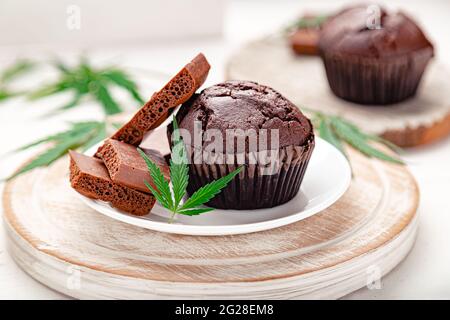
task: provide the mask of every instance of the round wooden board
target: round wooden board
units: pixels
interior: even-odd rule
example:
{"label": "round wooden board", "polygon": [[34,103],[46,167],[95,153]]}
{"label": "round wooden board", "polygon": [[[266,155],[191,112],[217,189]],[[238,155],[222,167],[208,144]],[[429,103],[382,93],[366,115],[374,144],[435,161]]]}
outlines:
{"label": "round wooden board", "polygon": [[366,285],[368,272],[384,275],[400,262],[412,247],[417,226],[418,189],[414,179],[405,167],[368,159],[349,149],[354,172],[352,184],[344,196],[330,208],[305,220],[280,228],[251,234],[215,237],[196,237],[160,233],[125,224],[102,215],[84,206],[70,186],[68,180],[68,158],[61,159],[51,166],[22,175],[6,184],[3,197],[6,231],[10,253],[18,264],[33,277],[56,290],[77,298],[135,298],[139,299],[168,298],[249,298],[253,299],[278,298],[338,298]]}
{"label": "round wooden board", "polygon": [[285,95],[297,105],[324,111],[333,114],[338,114],[354,122],[362,128],[370,132],[381,135],[400,146],[407,147],[431,143],[450,134],[450,103],[448,97],[450,90],[450,73],[446,67],[433,61],[427,69],[416,97],[395,105],[385,106],[367,106],[350,103],[335,96],[330,90],[321,59],[317,57],[295,55],[289,46],[286,39],[280,36],[272,36],[250,43],[238,51],[228,62],[226,73],[226,79],[246,79],[255,81],[271,86]]}

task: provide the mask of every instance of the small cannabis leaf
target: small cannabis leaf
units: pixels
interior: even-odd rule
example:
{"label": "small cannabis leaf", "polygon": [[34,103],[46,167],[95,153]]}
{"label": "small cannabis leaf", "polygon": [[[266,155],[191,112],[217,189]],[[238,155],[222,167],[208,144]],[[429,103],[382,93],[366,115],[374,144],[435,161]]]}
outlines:
{"label": "small cannabis leaf", "polygon": [[370,134],[364,132],[352,123],[338,116],[326,115],[320,112],[304,108],[309,112],[313,114],[312,119],[318,131],[320,137],[332,144],[347,157],[347,154],[344,148],[344,142],[347,143],[368,157],[374,157],[389,162],[400,164],[405,164],[399,157],[390,155],[376,148],[371,142],[377,142],[383,144],[392,150],[397,155],[402,152],[401,148],[386,140],[378,136]]}
{"label": "small cannabis leaf", "polygon": [[30,93],[27,98],[34,100],[69,91],[73,94],[72,98],[64,105],[59,107],[58,111],[63,111],[78,106],[84,98],[88,97],[93,99],[100,104],[107,115],[116,114],[122,112],[122,108],[114,99],[110,92],[111,86],[117,86],[129,92],[132,98],[143,105],[144,101],[138,92],[137,85],[131,79],[127,73],[114,67],[99,69],[93,68],[86,60],[82,58],[79,64],[72,68],[58,61],[54,64],[61,74],[56,82],[48,84]]}
{"label": "small cannabis leaf", "polygon": [[88,121],[90,122],[81,122],[71,123],[71,127],[67,130],[38,140],[14,150],[17,151],[21,151],[43,144],[51,143],[52,146],[39,154],[33,160],[9,177],[7,178],[8,180],[26,172],[34,169],[38,167],[47,166],[68,152],[69,149],[76,149],[80,148],[84,151],[88,149],[106,138],[107,134],[106,129],[106,123],[104,122]]}
{"label": "small cannabis leaf", "polygon": [[35,63],[27,60],[18,60],[12,65],[5,69],[0,75],[0,101],[20,95],[20,92],[14,92],[7,88],[7,85],[12,81],[30,71],[35,67]]}
{"label": "small cannabis leaf", "polygon": [[35,67],[35,63],[28,60],[18,60],[12,65],[3,71],[1,75],[0,76],[0,84],[3,85],[26,73]]}
{"label": "small cannabis leaf", "polygon": [[188,163],[185,146],[180,136],[177,122],[174,116],[173,121],[174,136],[173,134],[173,145],[170,163],[170,176],[172,184],[171,190],[169,183],[164,177],[157,165],[152,162],[142,150],[138,148],[138,151],[145,161],[153,181],[155,188],[145,180],[145,183],[156,199],[162,206],[171,211],[170,223],[173,220],[176,214],[188,215],[189,216],[197,215],[214,210],[211,208],[199,207],[209,201],[219,193],[243,168],[240,167],[229,174],[202,187],[192,194],[193,195],[182,204],[181,202],[186,193],[189,178],[188,173]]}
{"label": "small cannabis leaf", "polygon": [[4,88],[0,88],[0,101],[5,100],[9,98],[11,98],[17,95],[17,94],[14,93]]}
{"label": "small cannabis leaf", "polygon": [[285,28],[287,32],[288,32],[301,29],[309,29],[320,28],[327,19],[328,19],[328,15],[316,15],[312,16],[304,16],[298,19]]}
{"label": "small cannabis leaf", "polygon": [[170,162],[170,178],[173,183],[174,203],[174,207],[178,207],[182,199],[185,194],[188,183],[188,171],[186,150],[178,129],[178,125],[176,120],[174,116],[173,127],[173,144]]}

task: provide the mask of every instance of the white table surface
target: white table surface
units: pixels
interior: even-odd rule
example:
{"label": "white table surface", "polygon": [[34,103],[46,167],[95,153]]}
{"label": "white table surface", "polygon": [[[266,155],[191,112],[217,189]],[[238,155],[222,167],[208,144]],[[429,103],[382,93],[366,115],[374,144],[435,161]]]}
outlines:
{"label": "white table surface", "polygon": [[[420,228],[415,246],[404,262],[381,280],[381,289],[373,290],[363,288],[345,297],[345,299],[383,299],[450,298],[450,180],[450,138],[428,146],[406,151],[405,158],[417,180],[421,191],[420,214]],[[308,4],[304,1],[231,1],[226,11],[225,35],[221,38],[215,38],[149,43],[136,45],[114,46],[99,48],[91,47],[86,50],[95,61],[118,61],[127,66],[146,70],[151,69],[166,73],[172,73],[188,59],[200,50],[205,53],[212,65],[211,72],[206,84],[210,85],[222,81],[224,67],[227,57],[245,41],[272,32],[306,8],[331,10],[338,7],[342,1],[315,1]],[[63,102],[65,98],[54,98],[32,103],[17,99],[0,105],[0,176],[4,177],[19,164],[21,160],[29,156],[30,152],[7,157],[3,154],[18,146],[60,129],[64,127],[64,120],[85,119],[99,119],[101,114],[86,106],[57,117],[42,117],[51,107]],[[4,230],[0,227],[0,299],[67,299],[67,297],[56,292],[37,282],[22,271],[12,260],[5,247]],[[418,17],[438,47],[437,58],[444,61],[450,57],[450,43],[447,38],[450,27],[450,1],[396,1],[395,4]],[[72,58],[80,52],[76,48],[52,46],[50,47],[9,47],[0,49],[0,67],[17,56],[27,56],[31,51],[35,57],[46,57],[55,52],[64,57]],[[142,89],[146,95],[151,95],[151,89]]]}

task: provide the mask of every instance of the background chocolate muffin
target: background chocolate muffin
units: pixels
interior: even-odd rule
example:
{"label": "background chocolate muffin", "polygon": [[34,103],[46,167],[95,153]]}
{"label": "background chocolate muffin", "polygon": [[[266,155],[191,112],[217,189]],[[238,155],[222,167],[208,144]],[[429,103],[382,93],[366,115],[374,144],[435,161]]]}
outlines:
{"label": "background chocolate muffin", "polygon": [[[251,209],[272,207],[286,202],[294,197],[298,191],[314,146],[314,136],[311,123],[300,111],[297,107],[273,89],[253,82],[245,81],[228,81],[208,88],[191,98],[187,103],[183,104],[177,116],[180,129],[187,129],[193,137],[195,121],[199,121],[204,132],[210,132],[211,129],[221,133],[223,137],[229,137],[221,142],[222,150],[215,150],[215,155],[221,153],[223,162],[205,163],[206,158],[196,159],[195,148],[201,148],[201,156],[209,155],[213,139],[204,133],[199,147],[191,143],[188,147],[191,160],[189,176],[188,194],[191,194],[200,187],[231,172],[240,165],[238,157],[243,161],[243,170],[221,193],[207,204],[212,207],[230,209]],[[276,150],[278,165],[268,174],[267,167],[260,163],[251,163],[256,153],[263,153]],[[255,145],[254,141],[261,138],[263,129],[267,129],[267,143],[259,143]],[[278,131],[279,143],[270,139],[273,129]],[[229,129],[241,129],[245,131],[232,131],[231,136]],[[245,144],[238,145],[239,138]]]}
{"label": "background chocolate muffin", "polygon": [[386,104],[399,102],[415,94],[425,69],[434,52],[432,45],[421,30],[412,19],[403,13],[389,13],[381,7],[358,6],[345,9],[329,19],[323,26],[319,44],[319,51],[324,63],[328,80],[332,91],[338,96],[344,99],[363,104]]}

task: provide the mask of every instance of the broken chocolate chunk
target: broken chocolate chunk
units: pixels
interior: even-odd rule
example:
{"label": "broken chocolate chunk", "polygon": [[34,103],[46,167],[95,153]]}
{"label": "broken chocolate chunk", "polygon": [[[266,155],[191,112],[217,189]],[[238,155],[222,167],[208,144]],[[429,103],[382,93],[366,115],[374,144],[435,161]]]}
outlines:
{"label": "broken chocolate chunk", "polygon": [[[111,139],[107,139],[98,154],[99,158],[102,159],[107,169],[112,180],[116,183],[122,185],[144,192],[149,193],[150,191],[145,184],[144,181],[149,182],[154,188],[146,163],[137,150],[135,146],[119,141]],[[159,151],[148,149],[142,149],[146,154],[160,169],[166,179],[169,180],[170,178],[169,168],[164,157]]]}
{"label": "broken chocolate chunk", "polygon": [[70,179],[71,185],[76,191],[85,196],[94,199],[100,200],[111,203],[112,206],[131,214],[140,216],[148,214],[152,208],[155,202],[155,198],[151,194],[147,194],[130,188],[126,186],[117,184],[110,179],[108,172],[102,161],[99,159],[87,156],[73,151],[69,151],[70,159]]}

